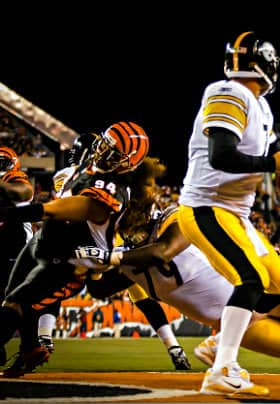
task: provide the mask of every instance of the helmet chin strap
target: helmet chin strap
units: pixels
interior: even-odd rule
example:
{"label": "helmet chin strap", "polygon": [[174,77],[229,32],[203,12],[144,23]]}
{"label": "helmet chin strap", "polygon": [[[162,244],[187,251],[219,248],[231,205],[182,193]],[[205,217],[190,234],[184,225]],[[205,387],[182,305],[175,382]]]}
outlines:
{"label": "helmet chin strap", "polygon": [[[126,173],[126,172],[131,170],[130,166],[131,166],[130,162],[130,158],[138,152],[135,150],[132,151],[132,152],[127,155],[125,161],[124,159],[123,163],[120,163],[119,167],[122,167],[126,170],[121,172],[125,173]],[[126,167],[123,166],[124,161],[125,162],[129,163],[128,164],[128,166]],[[133,172],[133,169],[132,170]]]}
{"label": "helmet chin strap", "polygon": [[257,64],[254,64],[254,68],[262,77],[268,85],[267,89],[262,93],[263,96],[270,93],[274,86],[271,80],[270,79]]}

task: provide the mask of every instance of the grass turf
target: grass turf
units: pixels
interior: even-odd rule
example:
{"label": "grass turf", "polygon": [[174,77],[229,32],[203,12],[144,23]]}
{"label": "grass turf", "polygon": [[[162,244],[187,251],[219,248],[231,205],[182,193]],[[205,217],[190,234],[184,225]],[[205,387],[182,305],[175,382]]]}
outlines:
{"label": "grass turf", "polygon": [[[90,339],[55,339],[55,351],[52,355],[48,363],[43,366],[38,368],[37,372],[81,372],[136,371],[161,371],[165,372],[174,371],[174,367],[165,347],[158,338],[122,338],[118,339],[110,338],[95,338]],[[273,358],[269,356],[257,353],[241,348],[239,358],[240,365],[246,368],[250,373],[280,373],[279,358]],[[194,348],[204,337],[182,337],[177,339],[183,347],[192,365],[192,371],[197,372],[205,371],[208,367],[203,364],[194,356],[193,351]],[[18,350],[19,339],[15,338],[7,344],[8,357]]]}

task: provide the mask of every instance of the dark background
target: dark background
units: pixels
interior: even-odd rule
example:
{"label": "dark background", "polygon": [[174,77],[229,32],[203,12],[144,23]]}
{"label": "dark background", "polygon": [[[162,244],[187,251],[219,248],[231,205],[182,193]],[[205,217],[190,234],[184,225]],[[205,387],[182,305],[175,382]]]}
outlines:
{"label": "dark background", "polygon": [[[256,8],[254,2],[247,2],[247,6],[254,5],[253,13],[246,17],[240,5],[234,2],[234,8],[227,2],[210,4],[207,10],[204,3],[168,2],[124,2],[102,3],[102,9],[89,2],[63,3],[37,3],[29,10],[26,6],[12,5],[8,13],[2,14],[2,82],[15,91],[69,126],[79,132],[102,130],[115,121],[124,120],[133,120],[145,128],[151,139],[151,154],[160,157],[168,166],[167,182],[178,186],[182,182],[187,162],[187,143],[192,127],[193,120],[198,109],[204,87],[210,82],[224,78],[223,71],[223,61],[225,45],[228,41],[232,42],[239,33],[249,30],[256,30],[262,38],[274,39],[280,46],[280,35],[272,21],[273,8]],[[276,121],[280,121],[279,92],[269,97],[275,116]]]}

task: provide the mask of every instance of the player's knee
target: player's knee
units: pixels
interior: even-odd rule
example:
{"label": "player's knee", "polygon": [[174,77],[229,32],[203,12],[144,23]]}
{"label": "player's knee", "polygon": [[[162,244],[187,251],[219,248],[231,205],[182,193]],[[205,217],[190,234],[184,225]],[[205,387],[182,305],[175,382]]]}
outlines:
{"label": "player's knee", "polygon": [[255,282],[245,283],[239,286],[236,286],[231,297],[230,298],[227,304],[229,306],[234,306],[243,308],[252,311],[254,310],[259,300],[263,293],[263,287],[261,283],[257,281]]}

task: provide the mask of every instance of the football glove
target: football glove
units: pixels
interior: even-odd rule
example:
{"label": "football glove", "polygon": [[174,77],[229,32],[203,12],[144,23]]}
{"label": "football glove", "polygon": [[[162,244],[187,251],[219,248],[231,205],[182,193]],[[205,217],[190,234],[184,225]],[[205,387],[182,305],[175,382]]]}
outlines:
{"label": "football glove", "polygon": [[79,247],[75,250],[75,254],[76,258],[84,258],[82,259],[88,258],[92,261],[98,264],[105,265],[120,265],[120,262],[123,256],[123,255],[122,251],[113,252],[104,250],[97,247],[91,246],[82,246],[84,247]]}
{"label": "football glove", "polygon": [[92,246],[82,246],[84,247],[79,247],[75,250],[75,254],[76,258],[89,258],[99,264],[105,265],[110,263],[110,251],[106,251],[96,247]]}

